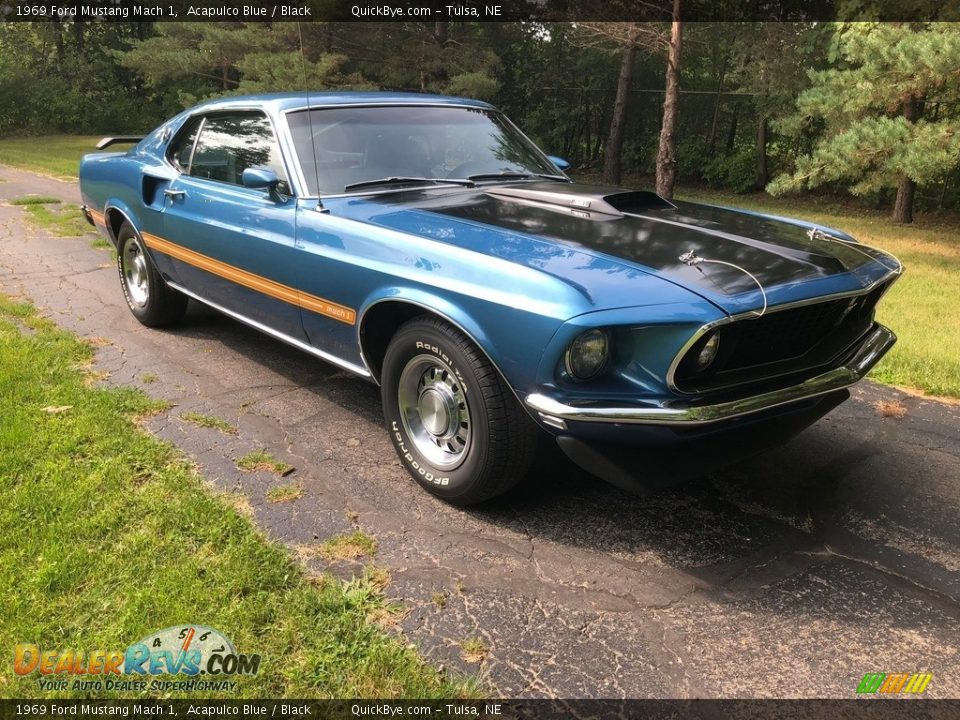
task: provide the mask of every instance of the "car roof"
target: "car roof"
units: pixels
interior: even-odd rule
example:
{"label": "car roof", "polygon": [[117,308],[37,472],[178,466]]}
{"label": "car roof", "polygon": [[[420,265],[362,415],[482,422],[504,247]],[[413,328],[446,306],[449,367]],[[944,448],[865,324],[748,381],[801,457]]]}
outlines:
{"label": "car roof", "polygon": [[191,111],[226,109],[256,105],[266,107],[279,111],[338,105],[438,105],[461,105],[490,109],[494,106],[478,100],[450,96],[414,93],[388,92],[299,92],[230,96],[208,101],[198,105]]}

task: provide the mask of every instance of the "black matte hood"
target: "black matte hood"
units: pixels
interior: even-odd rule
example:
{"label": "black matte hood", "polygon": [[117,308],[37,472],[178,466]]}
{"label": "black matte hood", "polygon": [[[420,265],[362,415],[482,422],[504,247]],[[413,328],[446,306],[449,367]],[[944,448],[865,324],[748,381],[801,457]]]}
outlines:
{"label": "black matte hood", "polygon": [[[652,193],[638,193],[617,188],[548,182],[531,184],[508,189],[497,188],[433,211],[496,226],[564,240],[660,271],[694,280],[697,284],[710,283],[711,289],[730,296],[755,289],[755,284],[747,275],[731,267],[711,264],[693,268],[682,263],[680,256],[691,251],[698,257],[740,265],[767,287],[850,272],[872,261],[859,250],[830,240],[811,239],[806,226],[781,219],[717,207],[684,202],[668,202]],[[553,204],[548,199],[551,195],[559,200]]]}
{"label": "black matte hood", "polygon": [[[880,251],[811,233],[810,223],[719,207],[664,199],[652,193],[612,187],[552,182],[523,182],[438,194],[428,190],[386,195],[370,201],[455,218],[467,222],[548,239],[627,262],[696,291],[730,312],[741,311],[745,294],[758,295],[758,281],[766,291],[833,278],[838,282],[812,283],[816,294],[854,290],[870,285],[895,267],[895,261]],[[708,261],[694,266],[680,260],[687,252]],[[827,234],[849,240],[842,232],[827,229]]]}

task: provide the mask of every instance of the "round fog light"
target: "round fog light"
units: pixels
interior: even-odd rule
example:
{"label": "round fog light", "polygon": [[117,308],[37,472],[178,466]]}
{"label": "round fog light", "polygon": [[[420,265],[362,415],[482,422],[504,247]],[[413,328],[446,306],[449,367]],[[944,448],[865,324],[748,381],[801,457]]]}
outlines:
{"label": "round fog light", "polygon": [[720,341],[719,334],[713,334],[704,345],[697,358],[697,368],[701,371],[706,369],[716,358],[719,348]]}
{"label": "round fog light", "polygon": [[603,330],[593,329],[581,334],[572,342],[565,356],[565,363],[568,373],[580,380],[587,380],[596,376],[603,368],[606,363],[609,352],[609,344],[607,335]]}

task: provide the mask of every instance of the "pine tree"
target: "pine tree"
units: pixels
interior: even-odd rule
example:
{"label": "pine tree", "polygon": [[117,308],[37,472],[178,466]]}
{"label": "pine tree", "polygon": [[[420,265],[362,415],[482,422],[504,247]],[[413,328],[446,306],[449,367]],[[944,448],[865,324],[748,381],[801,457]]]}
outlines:
{"label": "pine tree", "polygon": [[844,183],[855,196],[897,187],[893,218],[897,222],[911,223],[915,187],[935,183],[960,164],[960,26],[953,23],[843,23],[836,26],[829,58],[833,68],[810,73],[811,87],[798,96],[795,114],[779,123],[779,131],[796,136],[823,128],[812,151],[798,158],[793,172],[777,177],[767,188],[773,195],[830,183]]}

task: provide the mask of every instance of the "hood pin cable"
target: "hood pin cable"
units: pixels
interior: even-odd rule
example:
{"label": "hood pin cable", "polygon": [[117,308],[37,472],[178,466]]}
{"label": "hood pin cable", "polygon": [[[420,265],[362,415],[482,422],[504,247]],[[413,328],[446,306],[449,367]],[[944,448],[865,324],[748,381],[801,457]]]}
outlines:
{"label": "hood pin cable", "polygon": [[699,257],[693,249],[679,256],[679,260],[688,266],[695,267],[703,274],[702,268],[697,267],[703,263],[708,263],[722,265],[730,267],[740,271],[749,277],[758,287],[763,299],[763,307],[759,312],[755,310],[751,311],[757,319],[764,315],[768,307],[767,300],[767,296],[764,287],[754,275],[742,267],[738,265],[724,261],[710,259]]}
{"label": "hood pin cable", "polygon": [[[814,226],[806,233],[810,240],[820,240],[839,243],[858,252],[869,259],[879,263],[898,276],[902,274],[904,270],[903,263],[893,253],[864,245],[854,240],[849,240],[835,236],[826,232],[818,227]],[[897,263],[897,267],[894,269],[878,258],[868,253],[862,248],[866,247],[887,256]]]}

